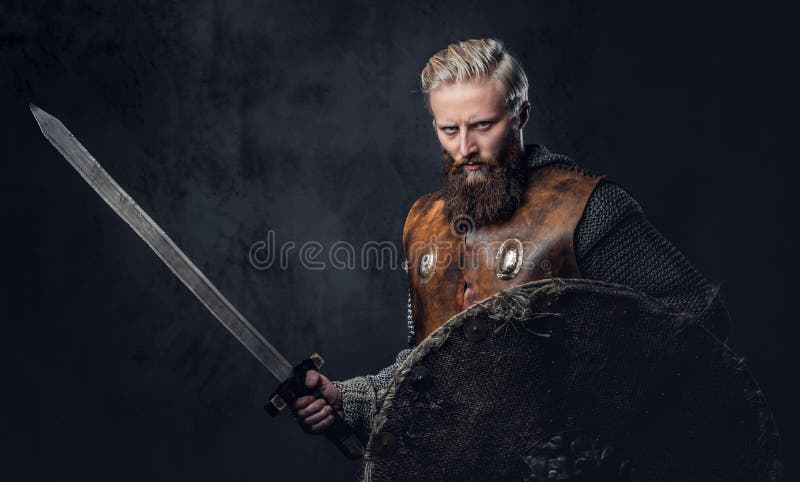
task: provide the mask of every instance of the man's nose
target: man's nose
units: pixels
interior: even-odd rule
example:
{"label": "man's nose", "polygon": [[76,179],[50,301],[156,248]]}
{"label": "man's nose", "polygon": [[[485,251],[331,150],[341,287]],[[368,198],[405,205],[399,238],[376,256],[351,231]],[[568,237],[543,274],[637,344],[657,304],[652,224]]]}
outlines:
{"label": "man's nose", "polygon": [[477,152],[477,146],[474,142],[473,137],[467,128],[461,131],[459,140],[460,142],[459,150],[460,156],[464,159],[469,157]]}

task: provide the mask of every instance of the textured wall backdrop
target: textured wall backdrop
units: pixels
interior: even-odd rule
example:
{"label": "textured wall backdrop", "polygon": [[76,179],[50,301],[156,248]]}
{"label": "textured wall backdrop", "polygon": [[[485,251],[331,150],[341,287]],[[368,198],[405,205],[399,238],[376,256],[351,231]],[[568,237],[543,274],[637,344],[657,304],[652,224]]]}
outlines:
{"label": "textured wall backdrop", "polygon": [[3,1],[0,7],[0,130],[3,235],[2,414],[3,470],[14,480],[354,480],[359,464],[345,462],[322,438],[305,436],[286,418],[272,420],[260,408],[274,383],[43,139],[26,107],[30,100],[59,117],[222,290],[293,361],[317,350],[329,360],[329,374],[339,378],[380,370],[405,343],[406,279],[400,268],[306,270],[293,250],[287,268],[256,269],[247,261],[250,247],[274,231],[276,243],[317,241],[327,250],[337,241],[399,243],[405,213],[417,196],[436,189],[440,181],[439,151],[418,92],[418,73],[428,56],[451,41],[476,36],[502,37],[526,66],[532,82],[533,119],[525,135],[628,187],[656,226],[712,280],[721,282],[734,323],[732,345],[746,358],[771,399],[789,456],[798,448],[795,293],[797,176],[798,38],[791,11],[753,11],[730,3],[596,6],[580,2],[473,2],[426,1],[409,3],[248,1]]}

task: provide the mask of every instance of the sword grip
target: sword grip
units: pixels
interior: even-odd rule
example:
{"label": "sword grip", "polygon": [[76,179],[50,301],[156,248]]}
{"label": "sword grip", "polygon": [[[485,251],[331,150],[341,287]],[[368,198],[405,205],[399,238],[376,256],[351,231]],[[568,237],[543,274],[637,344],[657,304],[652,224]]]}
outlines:
{"label": "sword grip", "polygon": [[[287,408],[292,407],[297,399],[306,395],[311,395],[318,399],[323,397],[317,390],[309,390],[305,384],[306,373],[310,370],[318,370],[323,363],[320,355],[314,354],[293,368],[293,376],[281,383],[277,390],[271,395],[269,403],[264,407],[272,416],[276,416]],[[323,432],[327,439],[333,443],[348,459],[359,459],[363,457],[364,451],[363,443],[353,432],[349,425],[344,421],[334,408],[333,411],[334,423]],[[302,430],[307,433],[318,434],[318,432],[313,432],[298,420]]]}

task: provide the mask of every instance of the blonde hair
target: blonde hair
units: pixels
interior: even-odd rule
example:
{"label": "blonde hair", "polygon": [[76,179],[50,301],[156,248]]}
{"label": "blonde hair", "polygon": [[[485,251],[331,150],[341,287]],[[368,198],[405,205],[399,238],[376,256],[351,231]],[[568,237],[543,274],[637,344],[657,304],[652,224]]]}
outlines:
{"label": "blonde hair", "polygon": [[528,99],[529,84],[522,66],[509,52],[499,39],[471,39],[452,44],[432,56],[428,61],[421,73],[421,84],[426,104],[430,110],[429,98],[430,92],[441,86],[474,79],[491,79],[499,81],[506,90],[506,106],[513,118],[518,115],[522,106]]}

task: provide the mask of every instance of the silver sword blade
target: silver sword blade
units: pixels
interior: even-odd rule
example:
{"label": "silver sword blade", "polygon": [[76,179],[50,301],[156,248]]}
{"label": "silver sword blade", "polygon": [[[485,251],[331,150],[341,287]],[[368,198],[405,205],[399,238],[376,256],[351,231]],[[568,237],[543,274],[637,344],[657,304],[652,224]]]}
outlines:
{"label": "silver sword blade", "polygon": [[167,235],[114,180],[58,119],[30,103],[30,108],[43,134],[71,165],[100,196],[147,244],[169,268],[203,304],[250,352],[270,372],[281,382],[292,376],[292,366],[220,292]]}

